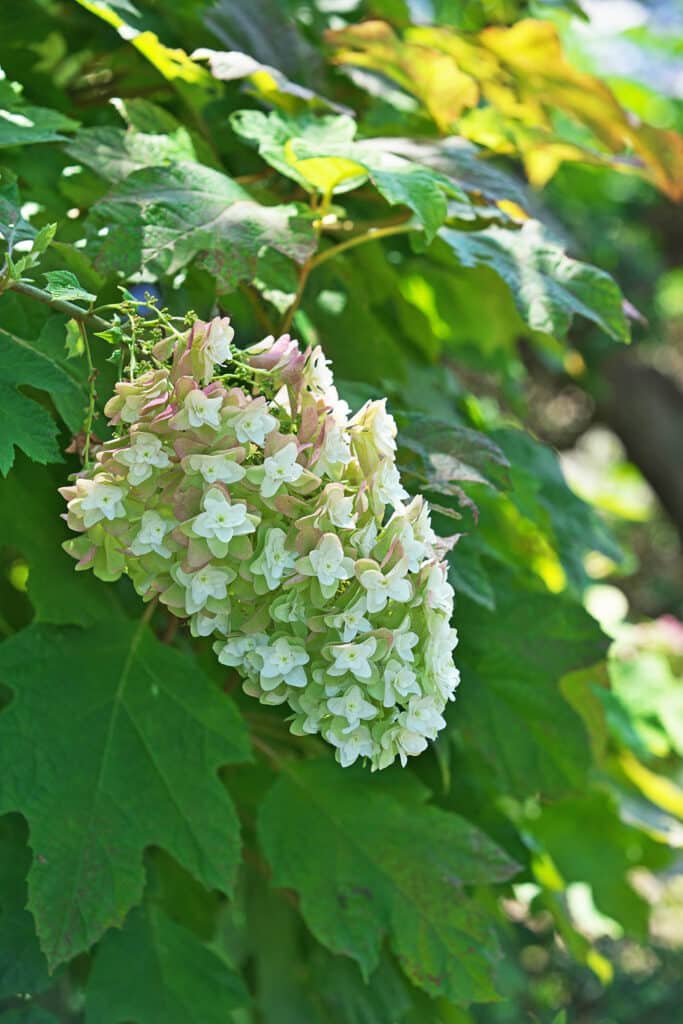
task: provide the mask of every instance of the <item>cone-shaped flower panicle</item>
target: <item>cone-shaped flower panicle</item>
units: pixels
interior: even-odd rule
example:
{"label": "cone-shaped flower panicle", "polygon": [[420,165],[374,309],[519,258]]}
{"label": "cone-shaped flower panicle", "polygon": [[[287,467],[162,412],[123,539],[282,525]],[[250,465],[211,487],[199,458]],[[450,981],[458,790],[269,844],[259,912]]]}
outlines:
{"label": "cone-shaped flower panicle", "polygon": [[319,734],[332,746],[342,767],[366,758],[374,770],[421,753],[445,725],[443,711],[460,681],[452,658],[458,635],[452,627],[453,595],[425,501],[405,490],[396,464],[397,428],[384,400],[369,402],[353,417],[338,395],[328,360],[320,348],[305,351],[288,335],[267,338],[246,351],[235,348],[233,328],[225,317],[195,324],[180,340],[163,339],[154,348],[155,361],[132,380],[119,383],[106,408],[115,436],[99,448],[95,463],[61,491],[68,502],[67,523],[78,536],[64,545],[80,564],[108,581],[127,573],[145,601],[157,597],[172,613],[188,621],[192,636],[211,638],[218,662],[241,675],[245,692],[269,705],[289,704],[291,731],[300,736]]}

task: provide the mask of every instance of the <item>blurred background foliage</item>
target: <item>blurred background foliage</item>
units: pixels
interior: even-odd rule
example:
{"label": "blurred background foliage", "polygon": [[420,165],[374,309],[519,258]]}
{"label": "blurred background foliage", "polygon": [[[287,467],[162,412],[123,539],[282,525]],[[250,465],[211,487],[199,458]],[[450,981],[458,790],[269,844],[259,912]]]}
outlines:
{"label": "blurred background foliage", "polygon": [[[677,0],[562,0],[532,4],[516,0],[157,0],[25,0],[0,12],[0,81],[3,203],[13,203],[19,187],[27,235],[56,220],[60,230],[40,269],[69,268],[101,304],[117,299],[116,284],[157,291],[172,311],[229,312],[247,344],[289,319],[303,341],[323,341],[350,403],[389,394],[402,428],[406,471],[441,503],[441,527],[465,534],[451,560],[466,681],[520,675],[522,693],[499,692],[495,708],[464,692],[449,736],[419,771],[443,807],[466,815],[513,853],[525,870],[501,901],[491,890],[477,894],[496,920],[505,953],[497,971],[502,1001],[466,1009],[410,993],[387,954],[366,993],[353,962],[329,954],[302,926],[291,906],[254,882],[255,865],[245,868],[238,899],[229,915],[164,853],[150,859],[150,899],[183,925],[247,962],[262,1016],[228,1009],[234,1022],[388,1024],[397,1021],[671,1024],[683,1013],[683,266],[683,142],[683,5]],[[303,288],[291,234],[259,254],[244,234],[227,234],[221,259],[200,257],[206,241],[175,238],[173,260],[138,230],[145,211],[131,214],[123,183],[131,173],[146,174],[152,193],[178,159],[228,172],[265,206],[325,198],[326,238],[338,244],[377,220],[379,200],[386,237],[320,261]],[[1,490],[3,627],[8,635],[36,614],[46,622],[87,622],[108,607],[102,588],[57,566],[59,501],[52,493],[66,470],[35,474],[20,454]],[[6,1022],[23,1020],[15,992],[48,991],[31,1021],[81,1020],[89,966],[84,956],[63,970],[52,990],[37,971],[5,971]],[[86,371],[63,353],[64,321],[9,290],[0,300],[3,336],[33,337],[82,389]],[[611,644],[605,663],[599,645],[578,671],[562,637],[580,634],[579,601],[601,625]],[[377,152],[396,153],[439,173],[403,192],[380,174]],[[72,434],[68,387],[59,377],[26,392],[44,406],[49,392]],[[584,730],[533,688],[553,669]],[[563,251],[614,276],[626,298],[566,258]],[[24,857],[25,835],[5,819],[0,840]],[[100,353],[98,391],[106,396],[116,372]],[[278,963],[259,958],[267,937],[282,953]],[[245,769],[245,803],[264,783]],[[421,223],[413,246],[402,232],[411,215]],[[132,955],[109,940],[110,967]],[[309,128],[312,117],[337,119],[327,132]],[[545,593],[558,595],[546,619]],[[440,478],[435,452],[449,461]],[[163,233],[169,210],[152,226]]]}

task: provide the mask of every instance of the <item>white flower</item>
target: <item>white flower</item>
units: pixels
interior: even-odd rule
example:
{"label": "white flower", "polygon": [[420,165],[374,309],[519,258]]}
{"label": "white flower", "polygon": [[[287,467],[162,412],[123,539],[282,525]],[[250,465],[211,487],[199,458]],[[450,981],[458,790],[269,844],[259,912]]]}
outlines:
{"label": "white flower", "polygon": [[325,735],[328,741],[337,748],[339,764],[343,767],[349,767],[360,757],[372,757],[375,748],[371,733],[367,726],[360,725],[351,733],[343,732],[339,733],[329,730]]}
{"label": "white flower", "polygon": [[227,586],[235,578],[235,574],[232,570],[217,568],[208,565],[192,573],[187,573],[178,566],[172,570],[172,574],[177,582],[185,589],[185,608],[188,616],[203,609],[210,597],[223,601],[227,596]]}
{"label": "white flower", "polygon": [[454,592],[446,577],[446,567],[442,564],[434,564],[429,572],[426,591],[426,603],[430,609],[442,611],[450,618],[453,612],[453,604]]}
{"label": "white flower", "polygon": [[401,603],[409,601],[412,595],[412,588],[410,582],[404,578],[405,564],[400,562],[386,575],[375,569],[364,570],[359,577],[360,584],[366,591],[367,608],[370,613],[375,613],[383,610],[390,599]]}
{"label": "white flower", "polygon": [[328,494],[325,507],[330,520],[337,527],[341,529],[347,529],[352,528],[355,524],[353,509],[353,498],[350,496],[345,496],[342,485],[331,485]]}
{"label": "white flower", "polygon": [[84,480],[78,482],[87,488],[87,492],[80,502],[80,509],[85,526],[89,528],[103,519],[111,520],[125,516],[126,512],[122,500],[126,494],[124,488],[101,480]]}
{"label": "white flower", "polygon": [[408,563],[408,568],[410,572],[417,572],[425,558],[429,557],[432,552],[424,542],[416,538],[414,530],[410,523],[406,521],[400,531],[397,538],[403,549],[404,554]]}
{"label": "white flower", "polygon": [[263,448],[266,435],[271,433],[277,425],[277,419],[268,412],[265,403],[255,401],[233,416],[231,424],[239,441],[243,443],[251,442]]}
{"label": "white flower", "polygon": [[169,457],[163,449],[162,441],[155,435],[147,432],[138,432],[133,437],[131,446],[115,455],[117,459],[130,467],[127,476],[128,481],[134,486],[143,482],[151,476],[154,468],[167,468],[170,464]]}
{"label": "white flower", "polygon": [[302,666],[309,662],[309,656],[301,646],[290,642],[287,638],[278,638],[273,644],[260,650],[262,665],[260,676],[261,687],[265,690],[273,690],[282,682],[295,687],[304,687],[307,681],[305,672]]}
{"label": "white flower", "polygon": [[395,420],[386,410],[386,398],[378,401],[368,401],[351,420],[351,429],[355,431],[360,430],[369,432],[374,448],[379,456],[391,459],[396,449],[396,439],[397,430]]}
{"label": "white flower", "polygon": [[218,633],[226,635],[230,632],[230,613],[228,609],[214,614],[208,614],[205,612],[199,612],[190,619],[190,630],[193,637],[207,637],[214,633]]}
{"label": "white flower", "polygon": [[435,676],[434,680],[439,693],[444,700],[455,700],[455,692],[460,682],[460,672],[452,662],[443,666]]}
{"label": "white flower", "polygon": [[214,429],[219,429],[221,425],[220,412],[223,401],[222,394],[215,397],[207,396],[202,390],[195,388],[186,395],[183,402],[183,407],[173,418],[171,422],[176,429],[201,428],[208,425]]}
{"label": "white flower", "polygon": [[278,587],[283,577],[293,569],[296,559],[296,555],[285,548],[286,534],[282,529],[276,527],[269,530],[266,539],[262,552],[251,564],[251,571],[259,575],[263,575],[269,590],[273,590]]}
{"label": "white flower", "polygon": [[351,460],[352,456],[347,435],[336,425],[327,424],[324,441],[316,463],[316,472],[320,475],[325,473],[329,476],[334,476],[340,467],[346,466]]}
{"label": "white flower", "polygon": [[157,511],[147,509],[143,514],[138,532],[131,544],[130,550],[136,557],[154,552],[165,558],[171,557],[173,551],[165,545],[164,541],[166,536],[177,524],[176,520],[162,517]]}
{"label": "white flower", "polygon": [[340,631],[343,642],[348,642],[354,639],[358,634],[371,631],[372,625],[365,616],[367,609],[365,598],[361,596],[342,612],[326,617],[325,622]]}
{"label": "white flower", "polygon": [[[334,534],[327,533],[320,540],[317,546],[309,555],[310,571],[306,574],[315,575],[323,590],[336,589],[339,581],[351,578],[354,570],[354,561],[349,557],[345,556],[343,547],[338,537]],[[302,567],[303,572],[307,571]]]}
{"label": "white flower", "polygon": [[399,728],[395,740],[398,751],[401,764],[405,767],[408,756],[416,756],[422,753],[427,747],[427,739],[419,733],[413,732],[406,728]]}
{"label": "white flower", "polygon": [[370,557],[378,537],[378,529],[376,520],[372,517],[365,526],[351,535],[351,543],[359,549],[363,557]]}
{"label": "white flower", "polygon": [[261,496],[265,498],[273,497],[277,492],[282,484],[296,482],[301,476],[304,468],[296,461],[298,453],[297,445],[293,441],[287,444],[272,456],[266,458],[263,464],[264,476],[260,489]]}
{"label": "white flower", "polygon": [[400,700],[412,694],[420,694],[421,692],[415,673],[407,666],[403,665],[395,659],[390,659],[384,669],[383,677],[384,685],[384,692],[383,703],[385,707],[392,707]]}
{"label": "white flower", "polygon": [[247,660],[249,655],[266,646],[268,641],[265,633],[253,633],[229,638],[225,643],[218,641],[213,647],[221,664],[231,667],[241,667]]}
{"label": "white flower", "polygon": [[222,318],[216,317],[209,323],[207,331],[207,338],[204,348],[205,352],[214,364],[223,364],[229,360],[231,353],[231,342],[234,337],[234,330],[230,325],[230,319],[226,317]]}
{"label": "white flower", "polygon": [[245,468],[236,461],[228,451],[214,454],[196,454],[189,457],[188,464],[192,471],[199,472],[207,483],[220,483],[230,484],[241,480],[245,474]]}
{"label": "white flower", "polygon": [[394,508],[401,507],[403,500],[409,497],[408,492],[402,486],[399,473],[395,465],[392,461],[385,459],[381,463],[372,481],[372,492],[382,504],[394,506]]}
{"label": "white flower", "polygon": [[443,728],[446,723],[441,713],[441,708],[434,697],[411,697],[407,710],[402,717],[403,724],[411,732],[431,739],[435,738],[439,730]]}
{"label": "white flower", "polygon": [[340,697],[327,699],[327,707],[333,715],[344,717],[348,724],[348,729],[343,729],[344,733],[354,730],[362,721],[374,718],[377,714],[377,708],[371,703],[365,700],[359,685],[354,685]]}
{"label": "white flower", "polygon": [[372,671],[370,660],[376,649],[377,644],[375,637],[370,637],[365,640],[354,644],[332,645],[329,650],[335,662],[327,669],[329,675],[336,676],[345,675],[350,672],[358,679],[365,680],[371,677]]}
{"label": "white flower", "polygon": [[224,544],[229,543],[234,536],[247,534],[253,532],[256,528],[252,517],[249,516],[246,505],[242,503],[231,504],[223,492],[217,488],[211,488],[203,498],[203,511],[192,522],[192,531],[194,535],[209,539],[215,539]]}
{"label": "white flower", "polygon": [[416,539],[431,548],[437,543],[438,538],[431,525],[430,513],[429,508],[425,501],[420,496],[416,496],[411,503],[407,511],[409,512],[419,505],[420,511],[413,523],[413,532]]}
{"label": "white flower", "polygon": [[398,629],[394,632],[393,641],[393,647],[396,653],[401,660],[407,662],[413,662],[414,658],[413,649],[419,641],[419,635],[409,630],[411,618],[407,617]]}
{"label": "white flower", "polygon": [[317,345],[311,353],[306,363],[304,374],[304,379],[314,392],[323,396],[334,386],[334,379],[330,369],[331,361],[326,358],[321,347]]}

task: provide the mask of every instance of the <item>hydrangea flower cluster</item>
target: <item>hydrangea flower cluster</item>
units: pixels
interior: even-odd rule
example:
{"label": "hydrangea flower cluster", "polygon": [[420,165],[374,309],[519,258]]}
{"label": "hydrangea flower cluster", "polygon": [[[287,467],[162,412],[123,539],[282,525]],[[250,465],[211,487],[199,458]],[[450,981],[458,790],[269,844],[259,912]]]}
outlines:
{"label": "hydrangea flower cluster", "polygon": [[178,617],[188,619],[193,636],[212,637],[219,662],[240,672],[245,692],[267,705],[288,704],[293,713],[289,726],[296,735],[319,734],[334,747],[343,767],[367,757],[375,770],[420,753],[444,726],[443,709],[460,681],[452,655],[458,636],[450,624],[454,599],[424,499],[405,492],[395,463],[396,426],[383,401],[369,401],[353,417],[335,389],[328,363],[319,347],[303,352],[290,336],[269,337],[248,350],[235,350],[229,318],[216,318],[208,323],[199,321],[178,341],[162,340],[155,349],[156,364],[131,381],[120,381],[105,410],[117,435],[98,450],[96,464],[61,491],[68,502],[67,523],[80,535],[65,544],[79,566],[108,581],[127,573],[145,601],[155,596]]}

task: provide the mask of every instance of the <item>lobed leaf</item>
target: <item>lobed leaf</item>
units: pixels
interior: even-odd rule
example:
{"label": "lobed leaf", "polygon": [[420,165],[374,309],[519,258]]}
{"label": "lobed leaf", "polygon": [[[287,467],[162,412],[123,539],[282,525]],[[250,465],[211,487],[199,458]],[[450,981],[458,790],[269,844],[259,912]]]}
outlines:
{"label": "lobed leaf", "polygon": [[593,322],[615,340],[624,342],[629,340],[630,330],[623,306],[623,296],[613,279],[605,272],[593,266],[573,260],[555,243],[548,238],[542,225],[536,221],[527,221],[519,231],[493,227],[477,232],[461,232],[445,227],[438,234],[450,248],[457,261],[465,268],[488,267],[506,282],[521,316],[531,328],[561,338],[567,334],[574,316],[580,315]]}
{"label": "lobed leaf", "polygon": [[391,945],[409,979],[432,995],[443,994],[459,1004],[496,998],[491,975],[498,953],[491,923],[481,906],[467,896],[466,885],[502,882],[514,874],[517,865],[485,835],[461,817],[411,800],[398,799],[390,787],[369,783],[365,773],[341,772],[328,762],[290,762],[261,807],[258,830],[276,884],[297,890],[304,919],[316,938],[334,952],[357,959],[366,977],[377,965],[383,936],[388,933]]}
{"label": "lobed leaf", "polygon": [[89,248],[94,255],[96,267],[103,272],[119,271],[128,275],[142,269],[155,274],[174,274],[196,260],[216,277],[219,292],[228,291],[241,281],[252,278],[260,256],[268,247],[302,263],[315,249],[315,236],[310,223],[295,204],[264,206],[254,201],[242,187],[218,171],[184,160],[169,167],[150,167],[132,173],[92,207],[88,220],[90,235]]}
{"label": "lobed leaf", "polygon": [[231,704],[187,657],[159,643],[143,624],[114,622],[87,630],[34,624],[0,646],[0,680],[14,692],[14,700],[0,715],[0,769],[3,779],[0,813],[18,810],[28,819],[34,860],[29,877],[29,901],[44,952],[52,968],[89,948],[108,927],[120,926],[129,909],[140,900],[144,883],[142,853],[150,843],[164,847],[207,887],[231,892],[239,855],[239,826],[232,804],[216,773],[222,765],[249,758],[244,726]]}
{"label": "lobed leaf", "polygon": [[249,997],[241,979],[220,956],[188,930],[173,922],[157,906],[148,903],[130,912],[122,929],[109,932],[100,943],[87,987],[85,1024],[124,1024],[133,1020],[138,1024],[225,1024],[234,1009],[248,1003]]}

